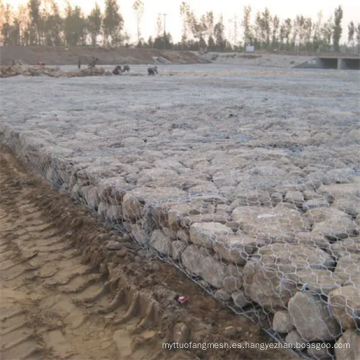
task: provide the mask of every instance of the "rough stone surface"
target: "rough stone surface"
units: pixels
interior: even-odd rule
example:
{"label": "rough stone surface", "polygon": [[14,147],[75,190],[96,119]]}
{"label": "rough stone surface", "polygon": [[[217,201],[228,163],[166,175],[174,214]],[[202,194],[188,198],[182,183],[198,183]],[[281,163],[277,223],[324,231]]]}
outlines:
{"label": "rough stone surface", "polygon": [[251,299],[249,299],[246,295],[244,291],[240,290],[233,293],[231,295],[235,306],[239,308],[242,308],[250,304],[251,303]]}
{"label": "rough stone surface", "polygon": [[336,199],[332,205],[334,207],[344,212],[353,217],[359,216],[360,212],[360,198],[354,198],[356,197],[349,199],[340,198]]}
{"label": "rough stone surface", "polygon": [[214,251],[227,261],[241,265],[244,265],[250,257],[252,253],[256,251],[259,246],[265,245],[265,242],[258,241],[250,236],[244,235],[233,235],[223,236],[221,235],[216,238],[216,241],[213,245]]}
{"label": "rough stone surface", "polygon": [[176,233],[177,237],[178,238],[182,241],[187,244],[189,244],[190,240],[190,237],[188,232],[183,229],[181,229]]}
{"label": "rough stone surface", "polygon": [[330,292],[328,300],[331,310],[335,318],[343,329],[360,329],[360,284],[357,284],[353,286],[347,286],[338,288]]}
{"label": "rough stone surface", "polygon": [[92,187],[87,193],[85,197],[86,200],[88,205],[92,208],[94,209],[97,208],[98,204],[99,204],[100,200],[98,193],[98,189],[96,187]]}
{"label": "rough stone surface", "polygon": [[259,249],[247,263],[244,268],[244,286],[246,294],[254,301],[271,311],[276,311],[286,307],[289,300],[296,293],[297,283],[292,277],[300,270],[321,269],[326,269],[334,265],[334,260],[330,255],[318,248],[309,246],[282,244],[274,244],[265,246]]}
{"label": "rough stone surface", "polygon": [[319,208],[328,207],[330,206],[328,201],[326,199],[322,199],[318,198],[317,199],[313,199],[311,200],[305,201],[302,205],[303,210],[309,210]]}
{"label": "rough stone surface", "polygon": [[360,352],[360,335],[359,331],[353,330],[346,330],[342,336],[338,340],[336,343],[340,345],[335,349],[335,355],[337,360],[358,360]]}
{"label": "rough stone surface", "polygon": [[186,249],[187,245],[184,242],[180,241],[173,241],[171,244],[172,248],[171,252],[172,254],[172,258],[175,260],[180,260],[182,252]]}
{"label": "rough stone surface", "polygon": [[311,232],[321,234],[330,239],[343,239],[356,234],[358,228],[355,222],[344,212],[340,210],[333,208],[327,209],[325,208],[320,210],[323,212],[324,221],[319,222],[314,224]]}
{"label": "rough stone surface", "polygon": [[305,199],[304,198],[304,194],[300,191],[287,191],[285,197],[284,201],[287,202],[294,204],[299,207],[301,207]]}
{"label": "rough stone surface", "polygon": [[229,293],[223,289],[220,289],[216,291],[214,295],[215,298],[221,301],[228,301],[232,298],[231,297],[230,293]]}
{"label": "rough stone surface", "polygon": [[274,316],[272,324],[272,328],[276,331],[280,333],[287,334],[291,332],[294,328],[293,324],[291,323],[288,311],[279,311],[274,314]]}
{"label": "rough stone surface", "polygon": [[288,309],[291,322],[304,340],[311,341],[334,340],[342,333],[339,325],[331,316],[328,310],[327,305],[321,298],[307,293],[298,292],[289,302]]}
{"label": "rough stone surface", "polygon": [[203,255],[198,248],[194,245],[189,245],[182,254],[181,257],[182,262],[186,269],[192,273],[197,275],[201,277],[206,281],[213,286],[217,288],[221,288],[223,280],[227,274],[227,269],[225,265],[214,260],[212,257]]}
{"label": "rough stone surface", "polygon": [[114,222],[120,221],[122,218],[122,207],[120,206],[112,205],[108,205],[106,215],[109,221]]}
{"label": "rough stone surface", "polygon": [[323,185],[317,189],[319,193],[329,195],[329,196],[334,198],[335,200],[343,198],[351,199],[353,198],[360,197],[360,187],[358,182],[354,182],[356,183],[344,184],[339,184]]}
{"label": "rough stone surface", "polygon": [[338,259],[342,257],[344,257],[351,254],[360,254],[360,237],[356,237],[358,238],[351,238],[338,241],[334,243],[329,246],[329,251],[332,255]]}
{"label": "rough stone surface", "polygon": [[306,345],[307,341],[305,341],[302,337],[296,330],[291,330],[287,335],[285,339],[285,341],[288,345],[292,347],[296,347],[297,345],[301,347],[302,345]]}
{"label": "rough stone surface", "polygon": [[228,292],[228,293],[232,293],[242,289],[243,285],[243,279],[241,275],[242,274],[237,274],[237,276],[233,275],[228,276],[224,278],[223,282],[223,286],[224,290]]}
{"label": "rough stone surface", "polygon": [[236,208],[233,212],[233,219],[240,223],[241,229],[250,236],[270,242],[278,241],[278,242],[294,238],[296,232],[306,231],[310,229],[310,224],[307,218],[302,215],[300,211],[288,209],[280,204],[274,208],[258,207],[253,206],[249,207],[242,207]]}
{"label": "rough stone surface", "polygon": [[[332,253],[338,262],[334,272],[345,283],[359,281],[358,258],[350,240],[358,237],[360,222],[357,199],[360,195],[358,105],[358,80],[350,71],[331,72],[320,69],[311,74],[301,69],[281,70],[229,67],[225,65],[209,64],[206,69],[202,66],[177,67],[169,64],[157,78],[158,91],[154,92],[154,80],[147,77],[121,77],[121,87],[127,88],[120,97],[108,89],[119,88],[118,77],[80,78],[67,80],[18,77],[6,79],[0,88],[0,97],[5,105],[0,120],[0,142],[11,145],[20,158],[49,178],[55,188],[73,190],[74,195],[104,216],[115,206],[120,206],[125,220],[122,225],[140,244],[148,246],[153,231],[169,228],[177,237],[164,230],[169,239],[188,243],[190,227],[197,222],[216,220],[234,232],[243,233],[260,241],[310,245],[315,256],[306,255],[301,262],[297,251],[283,254],[276,249],[279,264],[265,259],[266,275],[254,251],[247,271],[255,264],[249,291],[262,303],[273,309],[285,307],[294,290],[289,274],[310,270],[302,263],[310,263],[310,269],[333,271],[334,262],[325,259],[315,248],[320,247]],[[223,288],[224,279],[240,269],[239,264],[235,268],[223,256],[221,262],[200,252],[199,261],[205,260],[205,265],[196,271],[207,275],[219,288]],[[320,275],[318,283],[308,274],[313,291],[328,289]],[[166,211],[177,207],[181,209],[180,215],[168,216]],[[317,217],[310,217],[308,213],[317,210]],[[332,206],[314,207],[325,204],[324,200]],[[345,251],[350,251],[352,256],[348,259]],[[294,86],[300,79],[302,86]],[[317,204],[307,202],[317,200]]]}
{"label": "rough stone surface", "polygon": [[295,273],[289,276],[293,280],[298,284],[300,288],[305,288],[309,290],[313,293],[316,293],[320,295],[326,295],[332,290],[339,287],[343,285],[343,280],[333,272],[329,270],[310,269],[312,270],[299,270]]}
{"label": "rough stone surface", "polygon": [[151,246],[157,250],[157,251],[166,256],[171,256],[172,252],[172,243],[170,239],[160,230],[155,230],[152,234],[150,241]]}
{"label": "rough stone surface", "polygon": [[319,360],[332,360],[333,358],[332,354],[329,349],[325,348],[321,348],[321,345],[322,347],[323,343],[318,343],[318,348],[314,347],[309,347],[311,348],[307,349],[307,354],[313,358]]}
{"label": "rough stone surface", "polygon": [[191,226],[190,231],[190,236],[191,240],[195,245],[202,246],[209,248],[213,248],[215,242],[219,236],[224,235],[229,235],[233,234],[232,230],[222,224],[218,223],[196,223]]}
{"label": "rough stone surface", "polygon": [[357,279],[359,278],[360,270],[360,254],[353,254],[349,253],[351,254],[345,256],[338,259],[334,273],[335,274],[345,282],[349,282],[354,284],[357,283]]}

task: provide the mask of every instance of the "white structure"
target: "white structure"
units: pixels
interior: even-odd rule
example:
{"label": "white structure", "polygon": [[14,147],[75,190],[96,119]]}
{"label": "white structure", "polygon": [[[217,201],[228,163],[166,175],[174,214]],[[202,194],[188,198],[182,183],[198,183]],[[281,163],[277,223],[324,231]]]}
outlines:
{"label": "white structure", "polygon": [[255,51],[255,47],[251,45],[247,45],[249,46],[246,46],[246,52],[254,52]]}

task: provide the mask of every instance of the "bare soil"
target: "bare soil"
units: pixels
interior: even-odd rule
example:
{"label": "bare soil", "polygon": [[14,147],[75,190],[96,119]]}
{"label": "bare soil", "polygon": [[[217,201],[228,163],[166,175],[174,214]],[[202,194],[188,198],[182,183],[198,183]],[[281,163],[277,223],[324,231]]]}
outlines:
{"label": "bare soil", "polygon": [[[145,254],[101,225],[96,217],[70,199],[67,194],[51,189],[49,185],[22,165],[3,145],[0,150],[1,161],[0,184],[0,229],[1,299],[0,312],[1,342],[0,357],[5,360],[28,359],[100,359],[104,360],[177,359],[217,359],[296,359],[295,355],[286,351],[270,349],[265,351],[258,349],[178,350],[170,352],[162,348],[162,343],[174,341],[173,327],[181,322],[189,330],[183,334],[183,340],[195,342],[243,343],[248,342],[269,343],[269,338],[249,320],[234,314],[206,294],[180,272],[169,265]],[[120,241],[123,247],[117,251],[107,251],[102,244],[110,238]],[[177,294],[186,294],[190,300],[186,306],[180,306],[174,299]]]}
{"label": "bare soil", "polygon": [[109,65],[120,64],[150,64],[154,63],[153,56],[158,57],[162,57],[175,64],[190,64],[207,63],[208,61],[199,57],[195,54],[187,51],[162,51],[154,49],[139,49],[121,48],[111,49],[98,47],[94,48],[90,47],[69,47],[29,46],[25,47],[17,46],[7,46],[1,48],[1,65],[10,65],[12,60],[16,60],[20,59],[31,65],[36,65],[40,60],[47,65],[77,65],[80,56],[82,63],[87,65],[92,57],[97,57],[99,60],[98,64],[101,65],[105,64]]}

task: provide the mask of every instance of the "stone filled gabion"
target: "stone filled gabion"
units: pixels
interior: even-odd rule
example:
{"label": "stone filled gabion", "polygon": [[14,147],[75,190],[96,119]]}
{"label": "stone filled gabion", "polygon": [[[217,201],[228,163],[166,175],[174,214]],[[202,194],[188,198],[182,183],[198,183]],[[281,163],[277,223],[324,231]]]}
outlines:
{"label": "stone filled gabion", "polygon": [[[204,151],[181,156],[185,146],[180,142],[177,151],[167,151],[168,142],[163,143],[161,150],[144,146],[145,142],[137,136],[128,136],[115,141],[109,149],[109,156],[120,156],[118,149],[123,149],[121,161],[106,163],[106,157],[89,157],[85,166],[72,151],[35,141],[33,131],[22,132],[0,123],[0,142],[10,146],[25,163],[31,166],[58,189],[65,190],[139,245],[178,267],[215,297],[236,312],[266,322],[279,339],[291,346],[302,345],[304,350],[310,344],[350,343],[350,348],[327,351],[308,349],[303,353],[316,359],[335,355],[338,360],[357,359],[360,347],[360,174],[337,158],[333,158],[322,148],[325,160],[314,159],[311,149],[303,150],[303,157],[289,157],[289,150],[262,147],[252,148],[227,148],[223,143],[214,151],[214,145],[204,146]],[[191,142],[200,141],[197,133],[192,131],[188,123],[169,128],[173,136],[186,133]],[[327,142],[326,134],[312,134],[308,140],[300,128],[301,142],[310,144]],[[90,149],[88,133],[78,131],[75,136]],[[97,127],[92,136],[94,141],[108,129]],[[347,163],[359,165],[350,150]],[[105,242],[103,247],[110,246],[116,252],[115,245]]]}

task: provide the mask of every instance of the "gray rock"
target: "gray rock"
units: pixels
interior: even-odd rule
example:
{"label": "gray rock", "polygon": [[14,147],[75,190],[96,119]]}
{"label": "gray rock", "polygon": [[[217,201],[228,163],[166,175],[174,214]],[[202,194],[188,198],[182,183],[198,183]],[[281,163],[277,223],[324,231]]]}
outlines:
{"label": "gray rock", "polygon": [[330,253],[335,257],[337,258],[344,257],[351,254],[360,254],[360,239],[359,237],[357,238],[351,238],[338,241],[330,245],[329,249],[329,253]]}
{"label": "gray rock", "polygon": [[209,248],[213,248],[214,243],[220,235],[228,235],[233,234],[232,230],[222,224],[218,223],[196,223],[191,225],[190,232],[190,236],[191,240],[195,245],[202,246]]}
{"label": "gray rock", "polygon": [[331,310],[335,318],[343,329],[360,329],[360,284],[357,285],[341,287],[334,290],[329,293],[328,302]]}
{"label": "gray rock", "polygon": [[148,244],[149,240],[150,240],[148,235],[147,235],[142,227],[138,224],[131,224],[131,233],[132,237],[136,240],[138,244],[143,245],[144,245]]}
{"label": "gray rock", "polygon": [[229,293],[223,289],[220,289],[215,292],[214,296],[217,300],[224,301],[228,301],[232,298],[231,297],[230,293]]}
{"label": "gray rock", "polygon": [[329,349],[322,347],[324,344],[325,343],[313,343],[310,345],[314,346],[307,349],[307,353],[309,356],[318,360],[330,360],[334,358],[329,350]]}
{"label": "gray rock", "polygon": [[304,196],[302,192],[300,191],[287,191],[285,197],[284,201],[290,203],[294,204],[299,207],[301,207],[304,201]]}
{"label": "gray rock", "polygon": [[277,192],[276,192],[272,194],[271,195],[271,199],[273,204],[275,205],[282,202],[283,200],[283,195],[281,193]]}
{"label": "gray rock", "polygon": [[292,275],[301,270],[320,269],[326,269],[334,265],[334,260],[330,255],[318,248],[309,246],[282,244],[274,244],[265,246],[259,249],[246,264],[244,268],[244,286],[245,292],[253,301],[258,303],[266,309],[273,312],[286,308],[289,300],[296,293],[297,283],[292,279]]}
{"label": "gray rock", "polygon": [[189,244],[190,240],[190,236],[188,232],[186,230],[182,229],[181,229],[179,230],[178,230],[176,234],[177,234],[177,238],[184,242],[185,244]]}
{"label": "gray rock", "polygon": [[180,187],[184,180],[180,177],[176,171],[171,170],[167,169],[154,168],[150,169],[145,169],[139,172],[139,177],[136,185],[142,186],[163,187],[169,186],[172,187]]}
{"label": "gray rock", "polygon": [[320,297],[311,295],[307,293],[298,292],[289,302],[288,309],[291,322],[304,340],[309,341],[317,341],[334,340],[342,333],[339,325],[334,318],[332,318],[328,310],[327,304]]}
{"label": "gray rock", "polygon": [[241,277],[239,273],[239,276],[237,276],[231,275],[224,278],[223,282],[223,286],[224,290],[231,294],[242,289],[243,287],[243,280],[242,275]]}
{"label": "gray rock", "polygon": [[314,209],[318,208],[329,207],[330,205],[328,201],[324,199],[316,198],[318,199],[309,200],[305,201],[302,205],[303,210],[305,211]]}
{"label": "gray rock", "polygon": [[114,222],[121,220],[122,218],[122,206],[108,205],[107,209],[107,213],[106,216],[109,221]]}
{"label": "gray rock", "polygon": [[330,246],[330,244],[329,240],[325,238],[322,234],[319,234],[311,232],[300,232],[295,234],[295,238],[292,240],[288,240],[287,243],[291,244],[312,246],[322,248],[320,249],[328,250]]}
{"label": "gray rock", "polygon": [[289,276],[298,284],[300,288],[306,287],[310,292],[319,294],[320,295],[326,295],[332,290],[341,286],[343,281],[338,275],[331,271],[327,270],[312,269],[310,270],[299,270],[295,273]]}
{"label": "gray rock", "polygon": [[171,256],[172,252],[172,243],[170,239],[160,230],[155,230],[152,234],[150,241],[150,245],[162,254],[168,257]]}
{"label": "gray rock", "polygon": [[255,207],[242,207],[236,208],[233,212],[233,220],[238,222],[245,233],[256,238],[270,242],[293,239],[296,232],[306,231],[310,229],[310,222],[299,211],[286,208],[279,203],[275,208]]}
{"label": "gray rock", "polygon": [[[259,190],[255,191],[250,191],[238,193],[235,196],[235,201],[236,207],[247,206],[257,206],[264,205],[268,206],[273,202],[271,198],[271,195],[266,191]],[[282,197],[281,200],[282,202]]]}
{"label": "gray rock", "polygon": [[327,200],[325,196],[322,194],[317,193],[316,191],[310,190],[306,190],[302,193],[304,194],[304,198],[306,201],[310,200],[319,199],[323,200]]}
{"label": "gray rock", "polygon": [[107,213],[107,209],[108,205],[104,202],[100,202],[98,206],[98,210],[97,211],[100,216],[106,217]]}
{"label": "gray rock", "polygon": [[293,324],[291,323],[288,311],[283,310],[285,311],[279,311],[274,314],[273,322],[272,323],[272,327],[275,331],[279,333],[286,334],[290,333],[294,328]]}
{"label": "gray rock", "polygon": [[331,208],[327,209],[325,208],[321,210],[324,212],[325,220],[321,222],[316,223],[313,227],[312,232],[318,234],[322,234],[327,238],[332,240],[335,239],[342,239],[346,238],[355,234],[358,228],[354,221],[346,214],[338,209]]}
{"label": "gray rock", "polygon": [[337,342],[336,341],[337,346],[335,349],[335,355],[337,360],[358,360],[360,352],[360,332],[356,330],[346,330],[343,335],[339,338]]}
{"label": "gray rock", "polygon": [[345,184],[341,184],[323,185],[318,188],[318,192],[322,194],[325,194],[332,197],[336,199],[342,198],[346,198],[351,199],[356,197],[360,197],[360,187],[358,182],[354,182],[354,183]]}
{"label": "gray rock", "polygon": [[305,349],[305,347],[307,343],[302,337],[296,330],[291,330],[287,335],[285,339],[285,341],[290,347],[300,349]]}
{"label": "gray rock", "polygon": [[138,186],[129,192],[124,196],[122,205],[123,209],[123,213],[125,218],[131,220],[137,220],[142,216],[144,204],[149,203],[154,203],[163,200],[170,201],[186,194],[183,191],[173,187],[160,187],[156,188],[144,187]]}
{"label": "gray rock", "polygon": [[214,256],[215,254],[213,250],[208,248],[202,247],[198,247],[199,251],[205,256]]}
{"label": "gray rock", "polygon": [[252,237],[243,234],[241,235],[231,235],[223,236],[221,235],[217,237],[213,245],[214,251],[220,255],[224,259],[230,262],[235,264],[244,265],[249,258],[251,254],[255,252],[259,247],[265,245],[265,241],[259,241]]}
{"label": "gray rock", "polygon": [[358,279],[360,272],[360,254],[349,254],[349,255],[342,257],[338,259],[334,273],[335,274],[345,282],[349,282],[353,284],[357,283],[356,282],[356,279]]}
{"label": "gray rock", "polygon": [[136,220],[141,218],[143,206],[138,199],[131,194],[127,193],[124,197],[122,205],[122,212],[125,220]]}
{"label": "gray rock", "polygon": [[192,273],[201,277],[210,284],[216,288],[221,288],[223,280],[227,274],[227,269],[225,265],[216,261],[212,257],[204,256],[198,249],[195,245],[189,245],[181,255],[181,259],[184,267]]}
{"label": "gray rock", "polygon": [[166,227],[163,227],[162,230],[167,237],[172,240],[176,240],[177,238],[176,232],[175,232],[170,229]]}
{"label": "gray rock", "polygon": [[180,241],[176,240],[178,241],[173,241],[171,245],[172,245],[172,258],[175,260],[180,260],[182,252],[186,249],[187,245],[184,242]]}
{"label": "gray rock", "polygon": [[360,198],[354,198],[356,197],[349,199],[340,198],[336,199],[332,205],[334,207],[344,212],[353,217],[359,216],[360,212]]}
{"label": "gray rock", "polygon": [[97,187],[92,187],[87,193],[85,196],[88,206],[89,206],[93,209],[97,208],[100,202],[100,197],[99,199],[98,191]]}
{"label": "gray rock", "polygon": [[246,295],[244,291],[240,290],[233,293],[232,292],[231,296],[236,307],[243,308],[251,303],[251,299],[249,299]]}

